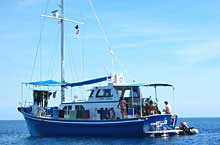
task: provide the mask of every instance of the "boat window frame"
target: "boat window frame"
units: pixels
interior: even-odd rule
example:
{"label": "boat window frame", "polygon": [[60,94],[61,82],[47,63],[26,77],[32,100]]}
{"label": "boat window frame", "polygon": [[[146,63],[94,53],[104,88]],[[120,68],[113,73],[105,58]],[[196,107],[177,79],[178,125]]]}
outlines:
{"label": "boat window frame", "polygon": [[[130,86],[132,87],[128,86],[122,86],[120,87],[115,87],[115,89],[120,99],[121,97],[126,98],[131,98],[132,96],[131,93],[135,93],[137,94],[133,96],[133,98],[140,98],[141,94],[140,90],[137,89],[141,89],[135,86]],[[130,94],[127,96],[124,95],[128,92]],[[121,91],[120,95],[119,93],[118,90],[119,91]]]}
{"label": "boat window frame", "polygon": [[92,91],[91,89],[91,92],[89,96],[89,98],[92,98],[93,96],[94,91],[95,92],[94,88]]}
{"label": "boat window frame", "polygon": [[[102,98],[109,97],[113,97],[113,94],[112,89],[98,89],[97,93],[96,94],[96,98]],[[102,91],[104,91],[103,94],[104,95],[100,95],[101,90]],[[110,91],[107,93],[110,95],[105,95],[107,94],[106,90]]]}

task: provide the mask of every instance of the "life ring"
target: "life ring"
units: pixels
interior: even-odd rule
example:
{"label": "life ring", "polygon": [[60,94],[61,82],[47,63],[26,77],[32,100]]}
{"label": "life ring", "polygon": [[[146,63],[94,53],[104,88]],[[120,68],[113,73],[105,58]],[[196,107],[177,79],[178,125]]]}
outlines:
{"label": "life ring", "polygon": [[[114,109],[109,109],[107,113],[108,120],[109,119],[115,119],[115,113]],[[110,114],[112,111],[112,115]]]}

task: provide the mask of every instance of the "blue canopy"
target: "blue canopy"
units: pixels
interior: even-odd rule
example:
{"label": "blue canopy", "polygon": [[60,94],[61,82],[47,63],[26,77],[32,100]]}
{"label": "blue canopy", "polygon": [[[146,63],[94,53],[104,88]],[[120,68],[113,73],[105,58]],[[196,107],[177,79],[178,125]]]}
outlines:
{"label": "blue canopy", "polygon": [[94,79],[85,81],[73,83],[60,82],[52,80],[40,81],[33,82],[23,83],[26,84],[32,85],[45,86],[67,86],[74,87],[79,86],[88,85],[101,82],[104,81],[105,81],[111,78],[111,76],[106,77],[98,78]]}
{"label": "blue canopy", "polygon": [[64,86],[68,83],[64,82],[60,82],[52,80],[48,80],[44,81],[39,81],[33,82],[23,83],[26,84],[34,85],[45,86]]}
{"label": "blue canopy", "polygon": [[67,83],[66,87],[67,86],[73,87],[87,85],[101,82],[105,81],[111,78],[111,76],[109,76],[107,77],[98,78],[94,79],[85,81],[73,83]]}

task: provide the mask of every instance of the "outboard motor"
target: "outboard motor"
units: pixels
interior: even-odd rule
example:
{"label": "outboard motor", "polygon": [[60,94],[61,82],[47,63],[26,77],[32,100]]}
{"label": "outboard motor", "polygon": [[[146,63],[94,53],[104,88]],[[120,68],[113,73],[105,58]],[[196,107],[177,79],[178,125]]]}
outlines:
{"label": "outboard motor", "polygon": [[193,127],[189,127],[187,123],[185,122],[181,122],[179,128],[181,131],[180,130],[179,135],[191,135],[198,134],[199,133],[198,129],[197,129]]}

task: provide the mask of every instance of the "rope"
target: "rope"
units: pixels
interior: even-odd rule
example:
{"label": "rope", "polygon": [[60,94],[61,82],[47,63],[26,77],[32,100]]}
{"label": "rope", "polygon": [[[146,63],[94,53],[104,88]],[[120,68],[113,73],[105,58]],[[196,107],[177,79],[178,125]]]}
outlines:
{"label": "rope", "polygon": [[[34,71],[36,64],[37,60],[38,52],[40,48],[40,46],[42,39],[42,35],[45,23],[45,18],[43,18],[43,22],[42,23],[40,32],[40,36],[37,46],[36,53],[34,57],[34,61],[31,74],[30,80],[32,80]],[[49,3],[50,0],[47,0],[46,7],[44,13],[45,14],[46,14],[48,9]]]}
{"label": "rope", "polygon": [[114,71],[114,63],[117,62],[118,62],[121,67],[124,71],[123,70],[124,74],[126,72],[124,68],[125,68],[125,65],[122,64],[119,60],[119,59],[115,54],[111,47],[110,42],[104,29],[98,16],[95,10],[94,6],[92,2],[92,0],[88,0],[91,8],[93,12],[93,13],[96,18],[98,25],[102,32],[104,36],[104,39],[108,46],[107,50],[110,54],[112,57],[112,74]]}
{"label": "rope", "polygon": [[93,13],[97,21],[98,25],[102,32],[104,36],[104,39],[108,46],[107,51],[108,49],[108,51],[113,57],[114,54],[112,48],[111,50],[110,42],[104,29],[98,16],[95,10],[94,6],[92,2],[92,0],[88,0]]}

